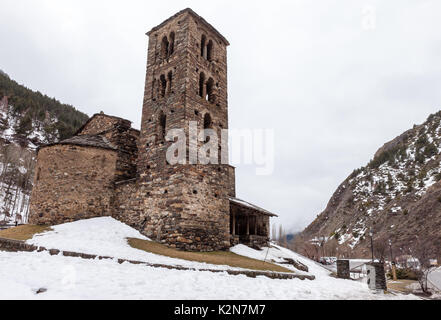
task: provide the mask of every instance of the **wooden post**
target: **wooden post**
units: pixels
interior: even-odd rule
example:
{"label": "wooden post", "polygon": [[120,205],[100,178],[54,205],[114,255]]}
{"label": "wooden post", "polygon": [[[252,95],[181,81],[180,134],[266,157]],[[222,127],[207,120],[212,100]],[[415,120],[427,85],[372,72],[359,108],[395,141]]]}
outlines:
{"label": "wooden post", "polygon": [[247,219],[246,235],[249,236],[250,232],[250,225],[249,221],[250,217],[248,213],[246,217],[247,217],[246,221]]}
{"label": "wooden post", "polygon": [[255,223],[254,228],[254,235],[257,235],[257,228],[258,218],[256,215],[254,218],[255,222],[254,220]]}
{"label": "wooden post", "polygon": [[397,281],[396,267],[394,262],[393,264],[392,262],[392,270],[393,280],[396,281]]}
{"label": "wooden post", "polygon": [[234,209],[232,213],[233,217],[232,221],[233,225],[232,228],[232,233],[234,237],[236,233],[236,219]]}

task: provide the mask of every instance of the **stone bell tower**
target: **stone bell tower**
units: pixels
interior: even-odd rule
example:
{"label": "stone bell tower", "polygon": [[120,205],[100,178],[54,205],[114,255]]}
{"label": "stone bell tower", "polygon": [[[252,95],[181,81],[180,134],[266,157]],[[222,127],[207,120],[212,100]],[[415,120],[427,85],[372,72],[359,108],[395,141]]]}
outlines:
{"label": "stone bell tower", "polygon": [[[138,172],[140,187],[146,191],[143,205],[144,233],[151,238],[180,249],[191,250],[218,250],[228,248],[230,244],[230,212],[229,197],[234,195],[234,169],[226,164],[190,164],[187,156],[186,164],[170,164],[166,158],[167,150],[173,142],[166,141],[167,132],[172,129],[184,129],[187,140],[187,154],[189,154],[189,124],[196,121],[198,130],[211,129],[218,133],[220,139],[222,129],[228,129],[227,72],[227,47],[229,43],[216,29],[190,9],[185,9],[162,23],[147,33],[149,37],[148,59],[140,138],[139,143]],[[199,141],[199,146],[204,143]]]}

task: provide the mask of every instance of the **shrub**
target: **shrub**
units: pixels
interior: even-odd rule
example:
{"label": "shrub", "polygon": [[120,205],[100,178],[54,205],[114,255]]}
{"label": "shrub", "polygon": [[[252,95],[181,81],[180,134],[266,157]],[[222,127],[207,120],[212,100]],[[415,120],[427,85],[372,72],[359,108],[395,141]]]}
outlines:
{"label": "shrub", "polygon": [[[396,271],[397,279],[402,280],[418,280],[418,275],[412,269],[406,268],[397,268]],[[388,277],[392,278],[392,274],[390,270],[388,274]]]}

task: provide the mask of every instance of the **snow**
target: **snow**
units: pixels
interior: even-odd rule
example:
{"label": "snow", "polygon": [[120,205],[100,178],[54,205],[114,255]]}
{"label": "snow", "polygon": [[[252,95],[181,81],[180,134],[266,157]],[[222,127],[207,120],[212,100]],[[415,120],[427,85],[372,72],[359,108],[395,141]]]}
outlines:
{"label": "snow", "polygon": [[[14,253],[0,252],[0,282],[2,286],[0,293],[0,299],[155,299],[203,299],[214,300],[218,299],[233,300],[258,299],[262,300],[297,299],[356,299],[360,300],[383,299],[417,299],[413,295],[374,294],[368,289],[366,284],[355,281],[336,279],[326,276],[326,271],[322,271],[314,281],[296,279],[288,280],[275,280],[264,277],[251,278],[244,276],[232,276],[225,273],[216,273],[197,271],[183,271],[155,268],[125,263],[120,265],[113,260],[86,260],[61,256],[51,256],[47,253]],[[40,287],[48,290],[44,293],[35,294]],[[315,271],[321,270],[316,266]]]}
{"label": "snow", "polygon": [[[353,206],[361,211],[357,220],[355,219],[351,222],[346,221],[347,227],[344,234],[340,234],[339,244],[347,243],[351,249],[358,245],[367,230],[366,225],[370,225],[379,214],[389,214],[397,217],[408,212],[408,208],[402,207],[402,199],[408,194],[414,193],[418,198],[423,197],[432,186],[436,184],[438,176],[441,172],[438,165],[427,165],[432,161],[438,160],[441,151],[440,120],[440,115],[436,114],[424,124],[414,130],[406,143],[406,148],[402,156],[399,150],[392,159],[383,163],[377,168],[368,165],[360,169],[355,177],[350,178],[348,182],[353,190]],[[416,160],[417,153],[423,154],[427,145],[421,146],[419,139],[424,135],[428,143],[432,143],[437,149],[438,153],[430,157],[425,155],[422,162]],[[353,233],[357,233],[360,237],[354,237]],[[342,185],[343,190],[347,185]]]}
{"label": "snow", "polygon": [[100,217],[63,224],[52,227],[53,231],[49,231],[35,236],[26,243],[38,246],[42,246],[48,249],[54,249],[104,256],[108,256],[121,259],[133,260],[157,264],[163,264],[188,267],[200,269],[227,269],[242,270],[239,268],[234,268],[227,266],[214,265],[172,258],[150,253],[130,247],[127,242],[127,238],[134,238],[148,240],[149,239],[136,230],[110,217]]}
{"label": "snow", "polygon": [[[42,144],[52,142],[57,140],[58,135],[57,131],[52,134],[48,133],[44,130],[45,126],[56,123],[57,119],[54,117],[45,120],[44,122],[36,120],[32,121],[32,129],[28,134],[23,136],[18,134],[16,130],[20,122],[20,119],[25,115],[14,112],[13,106],[0,104],[0,122],[3,126],[0,129],[0,139],[10,142],[4,146],[8,146],[1,153],[1,170],[3,177],[3,181],[0,185],[0,220],[9,223],[19,222],[26,223],[28,214],[30,193],[32,182],[32,169],[34,161],[25,160],[31,155],[33,159],[37,145],[33,143]],[[24,137],[28,143],[27,147],[20,146]],[[14,178],[12,180],[4,178],[7,176]]]}
{"label": "snow", "polygon": [[[234,246],[231,251],[237,254],[261,260],[265,259],[280,262],[285,258],[291,258],[308,266],[309,272],[302,272],[289,265],[283,265],[300,274],[308,274],[316,276],[316,280],[276,280],[265,277],[250,278],[243,275],[236,276],[197,270],[198,268],[211,269],[234,269],[226,266],[219,266],[170,258],[145,252],[130,247],[127,243],[126,237],[146,239],[142,234],[130,227],[109,217],[101,217],[54,226],[53,230],[36,236],[27,242],[32,244],[56,249],[109,256],[155,263],[192,267],[196,269],[191,271],[173,270],[126,263],[118,264],[116,260],[88,260],[60,255],[52,256],[46,252],[20,252],[16,253],[0,252],[0,299],[213,299],[227,299],[231,300],[246,299],[356,299],[364,300],[375,299],[416,299],[416,297],[391,294],[374,294],[364,282],[338,279],[330,276],[330,272],[317,263],[287,249],[275,245],[261,250],[255,250],[243,245]],[[38,289],[46,289],[44,293],[37,294]]]}
{"label": "snow", "polygon": [[435,291],[441,292],[441,267],[438,267],[438,268],[432,271],[428,274],[428,279],[431,284],[432,284],[433,289],[435,289]]}

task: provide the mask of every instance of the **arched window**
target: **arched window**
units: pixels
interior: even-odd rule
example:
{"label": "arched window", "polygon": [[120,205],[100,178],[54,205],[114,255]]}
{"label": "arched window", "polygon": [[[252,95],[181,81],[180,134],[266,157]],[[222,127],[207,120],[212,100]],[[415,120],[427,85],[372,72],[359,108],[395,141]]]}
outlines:
{"label": "arched window", "polygon": [[[212,129],[212,119],[209,113],[206,113],[204,117],[204,130],[211,129]],[[205,143],[208,143],[210,141],[210,137],[208,136],[206,136],[205,139]]]}
{"label": "arched window", "polygon": [[161,90],[161,97],[165,97],[167,86],[167,81],[165,76],[163,75],[160,76]]}
{"label": "arched window", "polygon": [[211,78],[209,78],[206,84],[206,100],[210,102],[211,103],[215,103],[214,85],[214,80]]}
{"label": "arched window", "polygon": [[210,40],[207,45],[207,55],[206,57],[208,61],[212,61],[213,55],[213,42],[214,41]]}
{"label": "arched window", "polygon": [[171,70],[168,74],[167,79],[168,77],[168,93],[171,93],[172,91],[173,75]]}
{"label": "arched window", "polygon": [[169,56],[170,56],[174,53],[175,41],[175,33],[173,32],[171,32],[169,38],[170,38],[169,51]]}
{"label": "arched window", "polygon": [[158,142],[163,142],[165,138],[166,134],[166,125],[167,119],[165,114],[161,111],[159,115],[158,122],[159,120],[158,133]]}
{"label": "arched window", "polygon": [[205,74],[202,72],[201,71],[199,78],[199,95],[200,97],[204,97],[204,92],[205,78]]}
{"label": "arched window", "polygon": [[205,58],[206,58],[206,36],[204,35],[202,35],[201,44],[201,56]]}
{"label": "arched window", "polygon": [[212,119],[209,113],[206,113],[204,117],[204,129],[211,129],[212,127]]}
{"label": "arched window", "polygon": [[166,36],[164,36],[162,40],[161,47],[161,53],[162,59],[166,59],[168,58],[169,48],[169,42]]}

